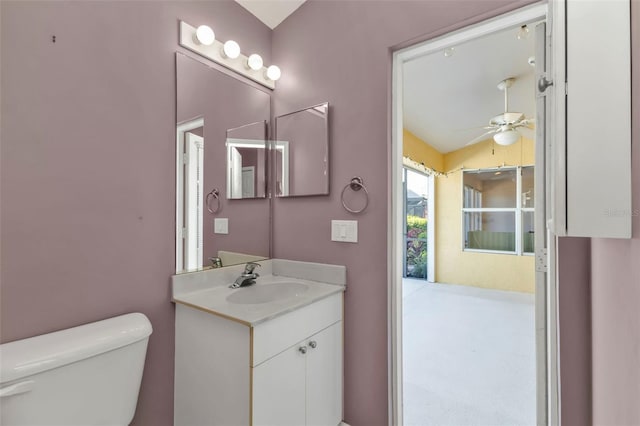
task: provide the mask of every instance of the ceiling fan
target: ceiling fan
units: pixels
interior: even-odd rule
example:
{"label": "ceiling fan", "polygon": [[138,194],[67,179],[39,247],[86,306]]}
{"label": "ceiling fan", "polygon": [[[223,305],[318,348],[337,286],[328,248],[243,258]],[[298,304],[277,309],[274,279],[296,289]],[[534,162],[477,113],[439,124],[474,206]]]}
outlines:
{"label": "ceiling fan", "polygon": [[472,140],[466,144],[468,146],[483,141],[488,136],[493,134],[494,141],[500,145],[510,145],[518,141],[521,135],[516,129],[521,128],[531,129],[534,123],[534,119],[526,118],[524,114],[519,112],[509,112],[508,105],[508,89],[515,83],[515,78],[511,77],[501,81],[497,86],[498,89],[504,91],[504,112],[491,118],[488,126],[482,128],[490,130]]}

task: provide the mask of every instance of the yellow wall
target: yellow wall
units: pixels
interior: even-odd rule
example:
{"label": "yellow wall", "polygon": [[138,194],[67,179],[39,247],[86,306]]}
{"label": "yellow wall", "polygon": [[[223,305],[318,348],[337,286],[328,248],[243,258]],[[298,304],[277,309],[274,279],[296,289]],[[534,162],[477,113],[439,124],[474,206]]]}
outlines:
{"label": "yellow wall", "polygon": [[533,293],[535,274],[533,256],[524,256],[471,252],[465,252],[462,248],[462,173],[459,169],[489,168],[501,166],[534,165],[534,143],[527,139],[510,146],[500,146],[489,140],[443,155],[409,132],[405,131],[404,144],[404,154],[439,171],[452,172],[446,177],[437,177],[435,183],[435,208],[436,282],[469,285],[486,288]]}
{"label": "yellow wall", "polygon": [[[436,180],[436,197],[435,201],[436,213],[436,281],[441,282],[463,284],[495,289],[533,293],[535,281],[534,257],[488,253],[466,252],[462,250],[462,172],[458,171]],[[444,155],[445,171],[452,171],[460,169],[489,168],[504,165],[534,165],[534,145],[532,140],[525,140],[507,147],[494,144],[491,139]]]}
{"label": "yellow wall", "polygon": [[404,128],[403,133],[403,156],[408,157],[419,163],[423,163],[425,166],[438,171],[443,171],[444,167],[444,156],[434,148]]}

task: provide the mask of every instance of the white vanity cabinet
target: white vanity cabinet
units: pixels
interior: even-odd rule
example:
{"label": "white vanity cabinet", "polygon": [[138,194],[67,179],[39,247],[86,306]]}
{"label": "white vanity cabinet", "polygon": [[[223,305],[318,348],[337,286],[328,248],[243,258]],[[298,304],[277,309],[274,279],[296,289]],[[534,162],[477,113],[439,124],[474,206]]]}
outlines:
{"label": "white vanity cabinet", "polygon": [[176,302],[176,344],[174,424],[178,426],[225,425],[262,425],[295,426],[310,425],[337,426],[342,420],[343,354],[343,292],[339,291],[307,305],[255,324],[247,323],[220,315],[186,303]]}
{"label": "white vanity cabinet", "polygon": [[283,352],[253,368],[253,426],[266,425],[293,426],[305,425],[339,425],[342,416],[342,323],[341,321],[297,343]]}

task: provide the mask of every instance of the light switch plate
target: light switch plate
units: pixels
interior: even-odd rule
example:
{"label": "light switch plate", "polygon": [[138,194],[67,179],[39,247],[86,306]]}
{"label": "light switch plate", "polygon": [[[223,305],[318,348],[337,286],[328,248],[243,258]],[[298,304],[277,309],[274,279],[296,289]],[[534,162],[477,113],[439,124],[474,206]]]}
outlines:
{"label": "light switch plate", "polygon": [[228,218],[215,218],[214,221],[214,233],[217,234],[228,234]]}
{"label": "light switch plate", "polygon": [[358,222],[354,220],[331,220],[331,241],[358,243]]}

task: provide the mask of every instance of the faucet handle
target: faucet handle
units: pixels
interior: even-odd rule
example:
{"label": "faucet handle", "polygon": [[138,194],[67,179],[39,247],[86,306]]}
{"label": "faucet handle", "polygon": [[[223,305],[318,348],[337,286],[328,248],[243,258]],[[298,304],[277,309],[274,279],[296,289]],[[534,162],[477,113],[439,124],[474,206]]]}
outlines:
{"label": "faucet handle", "polygon": [[257,267],[261,267],[261,265],[255,262],[247,262],[245,266],[244,274],[252,274],[255,268]]}

